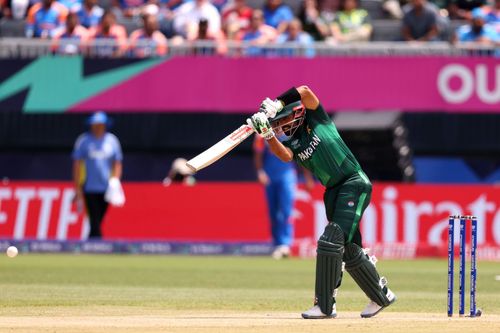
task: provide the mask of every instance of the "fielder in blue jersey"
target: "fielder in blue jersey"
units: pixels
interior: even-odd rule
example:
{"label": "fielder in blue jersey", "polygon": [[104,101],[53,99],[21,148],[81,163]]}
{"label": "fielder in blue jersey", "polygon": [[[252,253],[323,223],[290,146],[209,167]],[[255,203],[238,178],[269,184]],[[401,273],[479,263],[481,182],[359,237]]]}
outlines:
{"label": "fielder in blue jersey", "polygon": [[[283,162],[268,150],[269,149],[263,139],[259,136],[255,136],[254,147],[254,162],[257,172],[257,176],[258,180],[265,188],[269,216],[271,223],[271,233],[273,241],[274,249],[271,256],[276,259],[280,259],[289,256],[294,234],[294,228],[291,220],[295,199],[295,194],[297,186],[297,173],[294,164]],[[309,190],[315,185],[311,174],[304,174],[306,178],[306,184]]]}
{"label": "fielder in blue jersey", "polygon": [[74,163],[73,166],[73,179],[75,186],[76,200],[79,202],[84,202],[90,222],[90,231],[89,238],[102,238],[101,225],[108,207],[108,203],[105,199],[105,193],[108,188],[110,179],[115,178],[120,179],[122,174],[122,161],[123,157],[120,143],[117,137],[107,131],[108,119],[105,113],[101,112],[97,112],[89,118],[90,131],[80,135],[76,141],[72,155]]}

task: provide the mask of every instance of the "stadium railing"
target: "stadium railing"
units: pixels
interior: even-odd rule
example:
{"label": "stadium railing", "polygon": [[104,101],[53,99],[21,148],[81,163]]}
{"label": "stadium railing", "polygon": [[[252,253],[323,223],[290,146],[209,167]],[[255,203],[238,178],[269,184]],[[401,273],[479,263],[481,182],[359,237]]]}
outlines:
{"label": "stadium railing", "polygon": [[[340,56],[366,56],[370,55],[391,56],[441,55],[446,56],[493,56],[498,57],[500,53],[498,47],[469,43],[451,44],[447,42],[417,43],[395,42],[365,42],[334,45],[330,43],[318,42],[306,45],[294,43],[272,44],[256,46],[248,42],[239,42],[229,41],[222,44],[211,41],[197,41],[193,42],[187,42],[180,45],[168,45],[168,52],[166,56],[205,56],[222,55],[226,57],[297,57]],[[51,40],[16,38],[0,38],[0,58],[34,58],[45,55],[54,54],[82,54],[89,57],[116,57],[113,50],[119,49],[119,45],[113,40],[96,40],[83,44],[73,40],[58,40],[57,45]],[[140,41],[135,44],[136,49],[142,48],[146,55],[154,56],[154,48],[146,41]],[[119,57],[137,58],[130,50],[130,45],[122,45],[120,49],[125,50]]]}

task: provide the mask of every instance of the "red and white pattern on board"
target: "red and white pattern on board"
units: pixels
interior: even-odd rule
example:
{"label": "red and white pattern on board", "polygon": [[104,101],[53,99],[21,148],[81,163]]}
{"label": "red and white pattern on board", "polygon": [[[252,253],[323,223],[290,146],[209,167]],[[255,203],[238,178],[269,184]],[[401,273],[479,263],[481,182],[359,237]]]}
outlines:
{"label": "red and white pattern on board", "polygon": [[[103,225],[103,232],[106,240],[146,240],[196,242],[268,242],[270,238],[269,225],[263,187],[255,183],[200,183],[194,186],[175,185],[167,187],[154,183],[124,183],[128,203],[122,208],[111,207]],[[500,259],[500,187],[481,185],[408,185],[375,183],[373,191],[372,200],[361,221],[361,228],[365,247],[370,247],[375,255],[384,258],[411,258],[425,256],[446,256],[448,215],[453,214],[471,214],[478,217],[478,256],[482,259]],[[79,214],[72,201],[74,193],[70,183],[54,182],[14,182],[0,185],[0,239],[41,239],[70,240],[84,239],[89,231],[83,214]],[[323,231],[326,221],[322,197],[323,189],[319,185],[311,194],[299,188],[294,215],[295,233],[294,254],[302,256],[314,256],[316,240]],[[458,245],[458,227],[456,237]]]}

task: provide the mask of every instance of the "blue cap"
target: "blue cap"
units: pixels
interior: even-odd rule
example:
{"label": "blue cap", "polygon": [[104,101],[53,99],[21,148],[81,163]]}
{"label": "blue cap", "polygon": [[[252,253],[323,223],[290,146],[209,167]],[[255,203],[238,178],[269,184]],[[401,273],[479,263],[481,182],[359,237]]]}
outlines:
{"label": "blue cap", "polygon": [[95,113],[89,117],[88,122],[89,125],[98,124],[105,124],[107,125],[109,120],[105,112],[100,111]]}
{"label": "blue cap", "polygon": [[486,18],[486,14],[482,9],[478,7],[478,8],[473,9],[471,13],[472,17],[472,19],[484,19]]}

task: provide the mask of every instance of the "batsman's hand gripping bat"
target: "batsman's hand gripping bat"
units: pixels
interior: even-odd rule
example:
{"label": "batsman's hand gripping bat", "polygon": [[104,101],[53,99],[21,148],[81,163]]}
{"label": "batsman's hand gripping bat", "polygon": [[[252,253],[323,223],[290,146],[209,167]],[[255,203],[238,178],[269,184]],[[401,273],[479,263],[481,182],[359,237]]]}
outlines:
{"label": "batsman's hand gripping bat", "polygon": [[212,164],[224,156],[232,150],[241,143],[252,134],[254,133],[254,129],[246,124],[241,126],[236,130],[226,137],[212,146],[195,157],[189,160],[186,164],[194,173]]}

